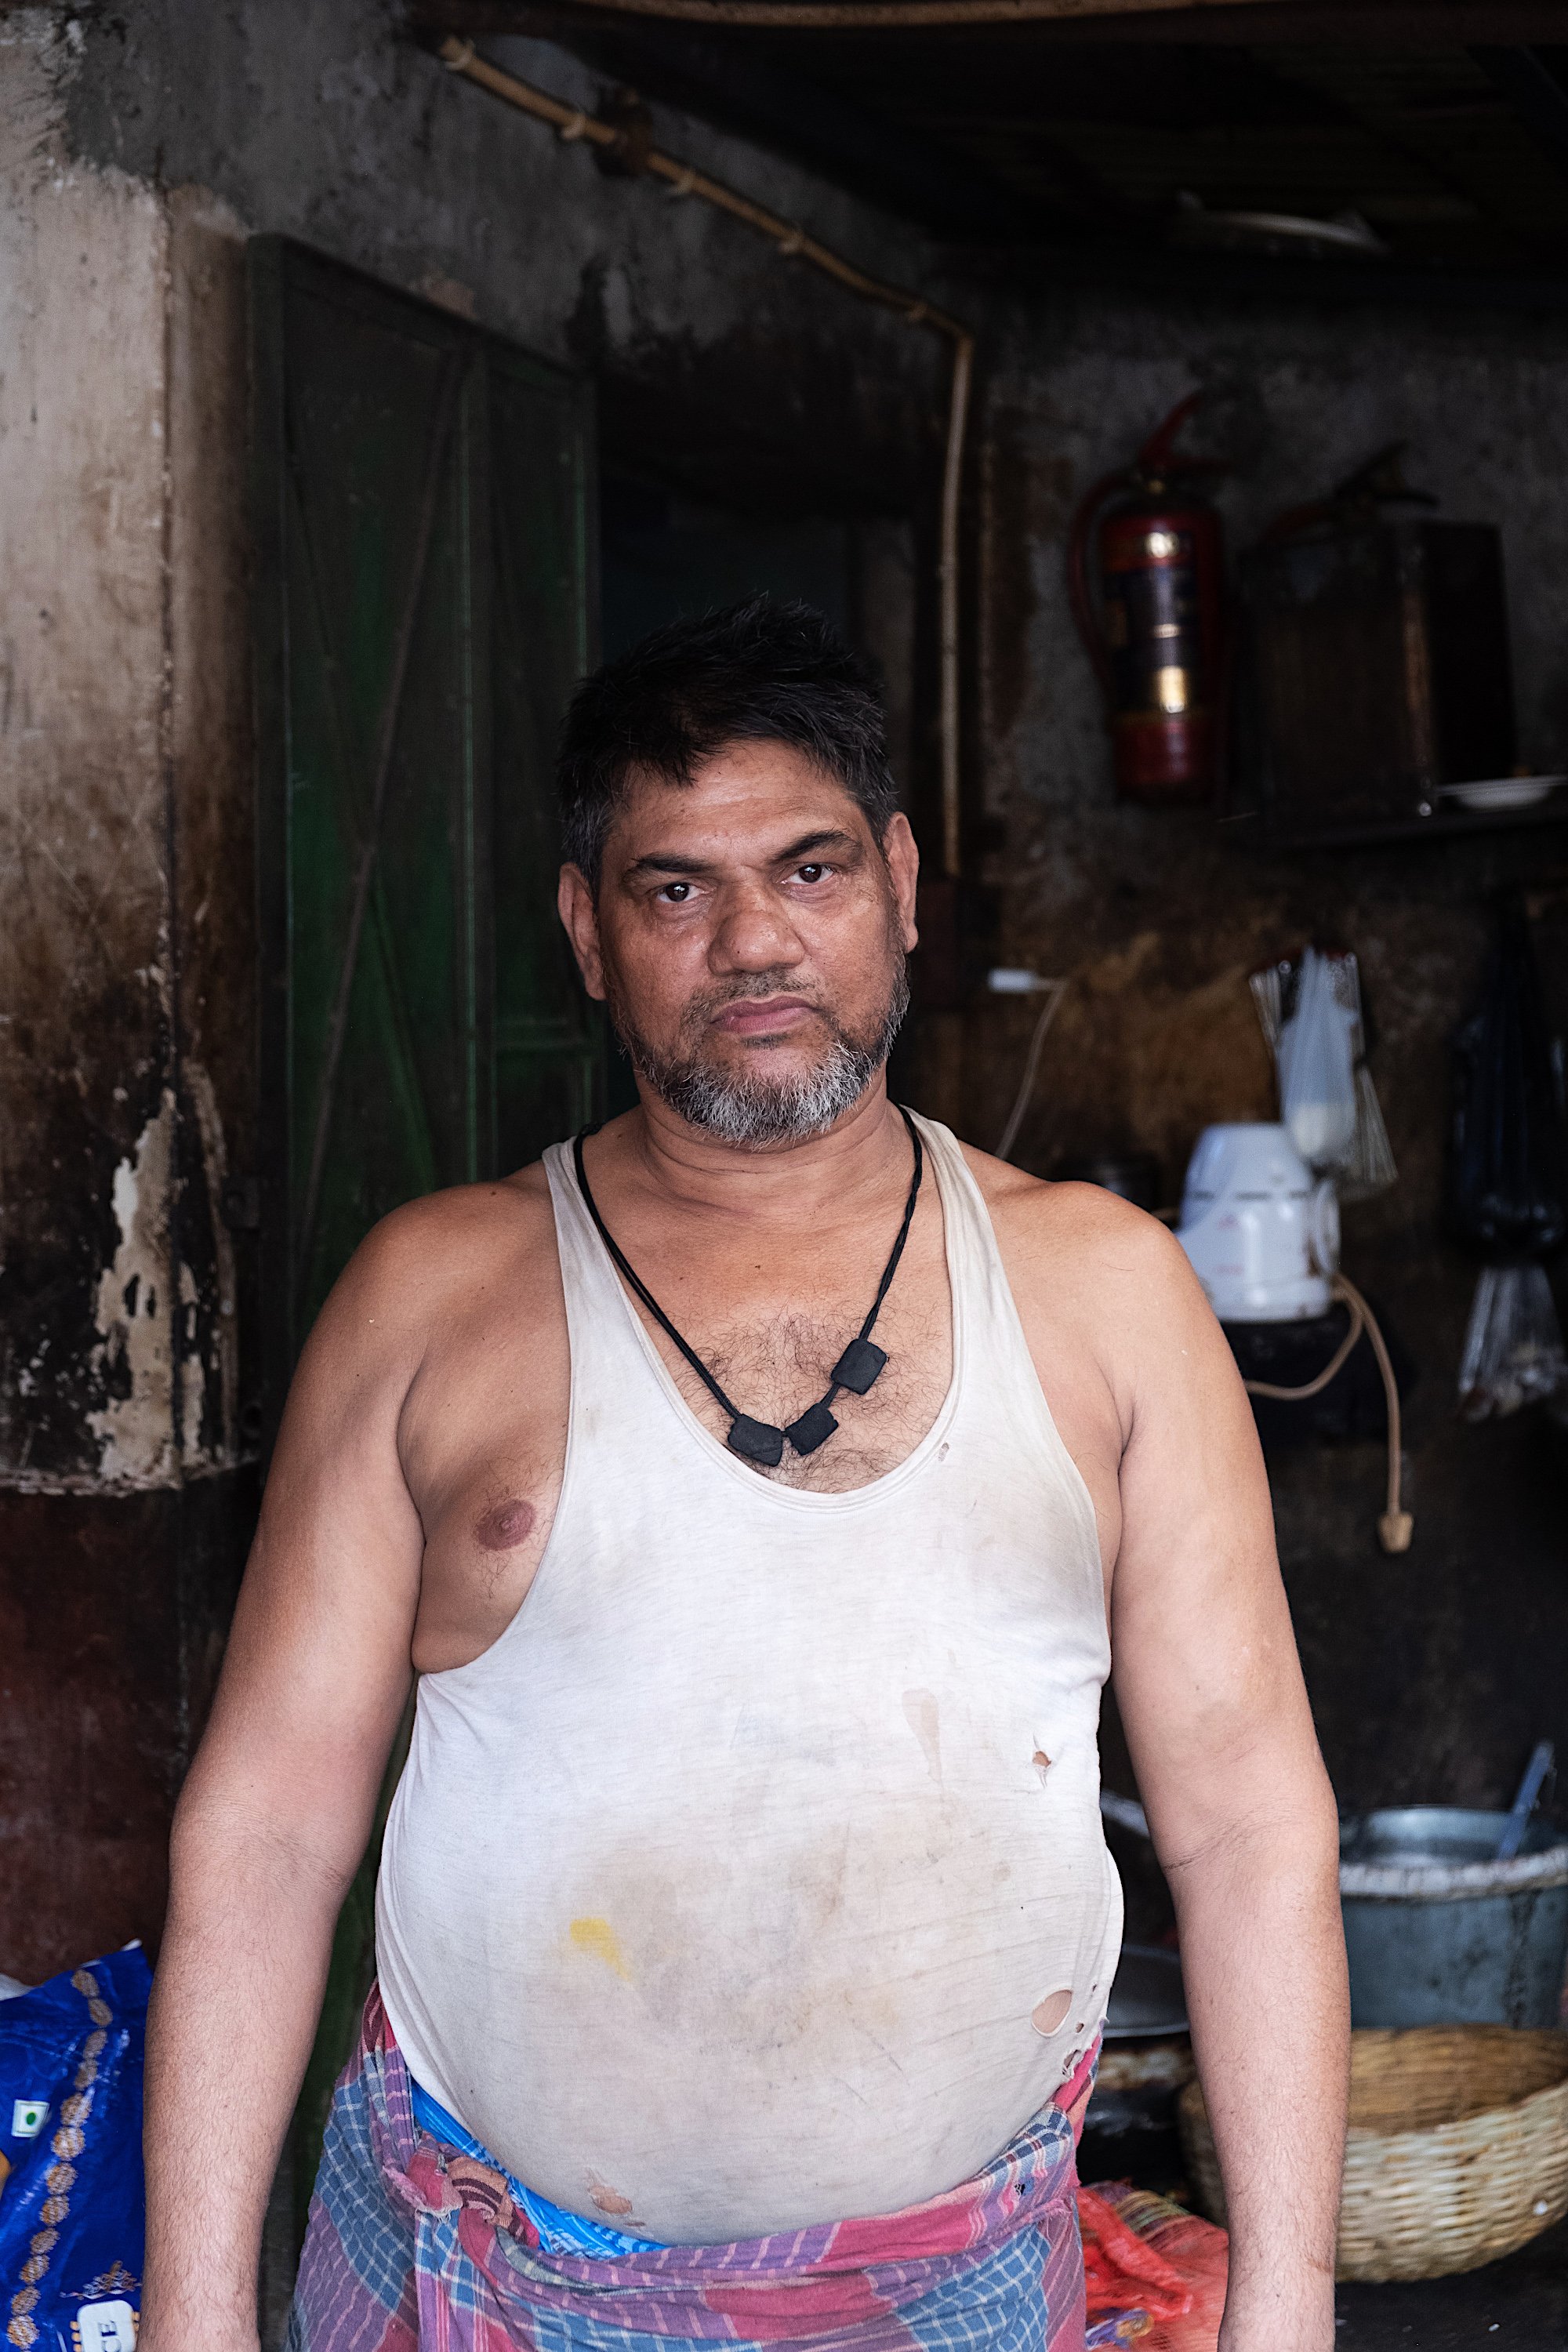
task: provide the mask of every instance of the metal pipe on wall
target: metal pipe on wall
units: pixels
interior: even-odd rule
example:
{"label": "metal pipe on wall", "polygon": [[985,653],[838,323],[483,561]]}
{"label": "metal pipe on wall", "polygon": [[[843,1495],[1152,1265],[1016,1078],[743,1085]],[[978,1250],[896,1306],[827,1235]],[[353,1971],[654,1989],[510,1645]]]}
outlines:
{"label": "metal pipe on wall", "polygon": [[[899,313],[912,326],[927,327],[949,339],[952,352],[940,524],[940,700],[942,869],[955,880],[962,871],[963,838],[961,784],[961,496],[974,356],[974,337],[968,328],[916,294],[871,276],[789,221],[689,164],[651,148],[638,156],[642,170],[667,182],[675,196],[696,195],[768,236],[783,257],[801,258],[860,297]],[[445,65],[510,104],[552,126],[564,142],[584,141],[603,148],[626,148],[625,132],[479,58],[472,42],[447,36],[437,52]]]}

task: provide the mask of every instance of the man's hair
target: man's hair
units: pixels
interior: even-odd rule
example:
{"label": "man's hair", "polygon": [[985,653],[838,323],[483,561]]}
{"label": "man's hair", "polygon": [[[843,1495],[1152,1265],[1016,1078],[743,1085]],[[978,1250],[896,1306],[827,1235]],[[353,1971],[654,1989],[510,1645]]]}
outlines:
{"label": "man's hair", "polygon": [[563,724],[557,769],[564,854],[597,892],[605,841],[615,814],[639,775],[688,785],[698,767],[731,742],[769,740],[789,745],[841,784],[864,811],[879,843],[899,804],[888,764],[884,712],[872,676],[823,614],[802,602],[782,603],[763,593],[732,607],[668,625],[583,681],[573,698]]}

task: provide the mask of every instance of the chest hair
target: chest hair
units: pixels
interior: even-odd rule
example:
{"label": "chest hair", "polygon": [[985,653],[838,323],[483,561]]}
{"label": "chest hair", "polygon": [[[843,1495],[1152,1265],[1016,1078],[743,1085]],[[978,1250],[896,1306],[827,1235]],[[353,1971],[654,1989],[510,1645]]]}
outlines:
{"label": "chest hair", "polygon": [[[910,1454],[937,1417],[951,1375],[951,1340],[945,1316],[906,1301],[893,1317],[885,1308],[873,1338],[888,1350],[889,1360],[866,1395],[840,1394],[831,1408],[840,1426],[816,1453],[801,1457],[788,1444],[777,1468],[752,1470],[778,1484],[826,1492],[845,1492],[884,1475]],[[803,1313],[771,1316],[762,1328],[734,1320],[690,1340],[732,1402],[743,1412],[783,1426],[825,1392],[833,1365],[857,1327],[848,1313],[829,1318]],[[645,1316],[644,1323],[689,1409],[722,1442],[729,1425],[721,1410],[663,1333]]]}

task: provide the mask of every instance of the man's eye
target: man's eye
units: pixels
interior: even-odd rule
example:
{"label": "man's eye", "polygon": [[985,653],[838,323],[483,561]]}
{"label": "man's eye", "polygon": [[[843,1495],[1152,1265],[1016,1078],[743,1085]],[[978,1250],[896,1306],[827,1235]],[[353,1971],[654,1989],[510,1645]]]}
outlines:
{"label": "man's eye", "polygon": [[809,883],[814,883],[824,877],[828,870],[825,865],[818,863],[807,863],[796,869],[798,878]]}
{"label": "man's eye", "polygon": [[673,881],[661,888],[659,896],[671,903],[679,904],[684,903],[691,889],[691,883],[685,881]]}

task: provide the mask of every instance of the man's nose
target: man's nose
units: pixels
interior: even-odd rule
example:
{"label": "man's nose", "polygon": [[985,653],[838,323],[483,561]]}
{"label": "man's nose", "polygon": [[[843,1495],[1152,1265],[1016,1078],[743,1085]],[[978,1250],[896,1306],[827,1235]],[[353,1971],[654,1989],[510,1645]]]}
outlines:
{"label": "man's nose", "polygon": [[791,966],[800,961],[803,951],[792,924],[772,891],[764,887],[742,885],[727,891],[710,949],[709,964],[715,972],[752,971],[777,966]]}

